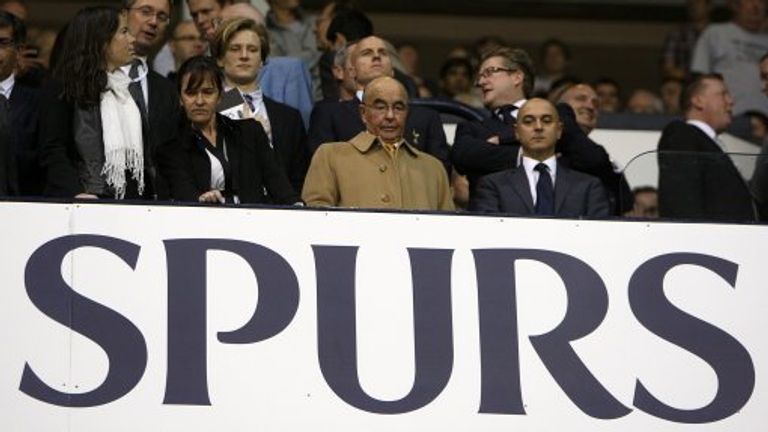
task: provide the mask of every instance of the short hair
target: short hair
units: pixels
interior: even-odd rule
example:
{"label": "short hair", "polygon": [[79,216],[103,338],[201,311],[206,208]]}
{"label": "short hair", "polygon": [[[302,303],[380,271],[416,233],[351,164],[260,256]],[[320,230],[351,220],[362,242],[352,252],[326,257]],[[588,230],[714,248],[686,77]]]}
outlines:
{"label": "short hair", "polygon": [[532,59],[526,51],[522,49],[503,46],[486,51],[481,58],[480,64],[493,57],[498,57],[502,58],[507,68],[514,69],[518,69],[522,72],[524,77],[523,84],[523,92],[525,98],[531,98],[534,89],[535,71]]}
{"label": "short hair", "polygon": [[350,43],[344,47],[335,51],[334,56],[334,60],[333,64],[340,67],[344,67],[349,56],[351,52],[351,48],[354,43]]}
{"label": "short hair", "polygon": [[635,187],[632,191],[633,195],[637,195],[643,193],[658,193],[658,191],[656,187],[648,185],[643,185],[645,186],[641,186]]}
{"label": "short hair", "polygon": [[[221,95],[224,91],[223,82],[224,80],[222,71],[213,58],[207,56],[199,55],[188,59],[180,66],[177,75],[177,88],[179,94],[183,94],[185,90],[197,90],[205,83],[206,79],[211,79]],[[183,82],[183,78],[188,75],[187,88],[182,88]]]}
{"label": "short hair", "polygon": [[619,83],[615,80],[609,77],[602,77],[598,79],[593,83],[593,87],[597,88],[595,87],[602,85],[609,85],[613,86],[617,89],[620,94],[621,92],[621,87]]}
{"label": "short hair", "polygon": [[23,21],[16,16],[8,12],[0,10],[0,28],[11,28],[13,44],[18,47],[26,42],[26,34],[27,36],[26,26]]}
{"label": "short hair", "polygon": [[[122,4],[121,8],[126,10],[131,9],[138,0],[122,0]],[[169,10],[173,11],[173,0],[167,0],[168,6],[169,6]]]}
{"label": "short hair", "polygon": [[269,36],[265,26],[251,19],[245,18],[236,18],[224,22],[217,32],[211,45],[211,52],[214,58],[220,59],[224,56],[233,38],[239,33],[243,31],[252,31],[257,34],[261,45],[260,51],[262,62],[265,63],[270,51],[270,45]]}
{"label": "short hair", "polygon": [[705,74],[693,74],[684,86],[683,90],[681,93],[680,105],[682,114],[688,113],[693,107],[692,103],[693,97],[699,94],[705,88],[705,81],[710,80],[714,80],[724,82],[724,79],[722,75],[717,73],[709,73]]}
{"label": "short hair", "polygon": [[439,76],[442,80],[446,76],[449,70],[455,67],[461,67],[465,68],[468,74],[471,78],[473,72],[473,68],[471,62],[465,58],[460,58],[455,57],[451,58],[448,58],[443,64],[440,70]]}
{"label": "short hair", "polygon": [[356,9],[349,8],[345,8],[335,12],[334,16],[329,25],[326,34],[326,38],[330,41],[335,43],[337,33],[343,35],[349,43],[358,41],[374,34],[374,29],[373,24],[369,18],[362,12]]}

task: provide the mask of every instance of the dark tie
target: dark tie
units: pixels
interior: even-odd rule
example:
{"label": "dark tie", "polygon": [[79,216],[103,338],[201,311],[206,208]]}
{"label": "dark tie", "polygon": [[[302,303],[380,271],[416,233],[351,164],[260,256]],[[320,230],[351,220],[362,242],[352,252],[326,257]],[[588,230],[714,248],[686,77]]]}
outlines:
{"label": "dark tie", "polygon": [[516,118],[514,114],[518,109],[518,107],[511,105],[507,105],[496,109],[494,112],[497,118],[505,124],[511,126],[516,124]]}
{"label": "dark tie", "polygon": [[141,80],[136,80],[139,75],[139,68],[142,64],[141,59],[136,59],[131,63],[131,67],[129,71],[129,76],[133,81],[129,85],[129,91],[140,110],[142,116],[142,120],[146,121],[147,110],[141,83]]}
{"label": "dark tie", "polygon": [[250,109],[252,115],[253,113],[254,115],[255,111],[254,99],[251,95],[247,94],[244,94],[243,96]]}
{"label": "dark tie", "polygon": [[554,215],[554,190],[552,180],[547,165],[543,163],[540,163],[535,166],[535,170],[539,172],[539,178],[536,187],[537,199],[535,205],[535,214],[540,215]]}

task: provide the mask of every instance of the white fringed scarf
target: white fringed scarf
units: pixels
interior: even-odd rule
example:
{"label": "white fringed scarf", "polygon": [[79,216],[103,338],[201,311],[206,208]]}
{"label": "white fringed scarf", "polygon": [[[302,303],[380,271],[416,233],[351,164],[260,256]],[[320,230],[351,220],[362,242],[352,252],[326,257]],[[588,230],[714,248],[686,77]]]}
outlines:
{"label": "white fringed scarf", "polygon": [[100,109],[103,135],[105,162],[101,173],[105,178],[107,185],[113,189],[117,199],[123,199],[126,191],[126,170],[130,171],[132,178],[138,182],[138,193],[143,195],[144,187],[144,164],[141,114],[128,89],[131,79],[122,70],[118,69],[108,75],[107,89],[101,94]]}

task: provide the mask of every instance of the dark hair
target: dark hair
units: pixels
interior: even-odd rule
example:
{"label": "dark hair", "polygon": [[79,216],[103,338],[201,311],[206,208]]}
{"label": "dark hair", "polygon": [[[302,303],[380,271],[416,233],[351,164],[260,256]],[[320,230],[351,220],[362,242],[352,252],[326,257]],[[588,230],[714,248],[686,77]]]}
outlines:
{"label": "dark hair", "polygon": [[[200,55],[188,59],[180,66],[177,75],[177,87],[179,94],[183,94],[185,90],[197,90],[205,83],[206,79],[211,79],[221,95],[224,93],[223,80],[223,75],[221,70],[214,59],[210,57]],[[183,82],[183,78],[189,74],[189,78],[186,88],[182,88]]]}
{"label": "dark hair", "polygon": [[373,22],[362,12],[356,9],[350,8],[343,8],[339,9],[338,6],[334,13],[334,17],[329,24],[326,34],[326,38],[335,44],[337,38],[336,34],[342,34],[346,39],[348,43],[353,43],[370,36],[374,34]]}
{"label": "dark hair", "polygon": [[215,59],[221,59],[225,54],[233,38],[239,33],[243,31],[252,31],[257,34],[260,42],[260,52],[262,63],[265,63],[270,51],[270,42],[268,33],[264,25],[247,18],[234,18],[223,23],[216,33],[211,48],[211,53]]}
{"label": "dark hair", "polygon": [[646,186],[641,186],[635,187],[632,191],[633,195],[637,195],[641,193],[658,193],[658,191],[656,187],[648,185],[644,185]]}
{"label": "dark hair", "polygon": [[523,93],[525,98],[530,98],[533,94],[535,74],[535,69],[532,61],[528,53],[522,49],[503,46],[488,50],[482,55],[480,64],[493,57],[498,57],[502,58],[507,68],[514,69],[518,69],[522,72],[524,77],[523,84]]}
{"label": "dark hair", "polygon": [[23,21],[14,15],[8,12],[0,10],[0,28],[11,28],[13,43],[17,47],[25,43],[27,34],[26,27]]}
{"label": "dark hair", "polygon": [[621,93],[621,87],[619,83],[615,80],[611,78],[607,77],[602,77],[598,79],[593,83],[593,87],[596,87],[602,85],[609,85],[613,86],[617,89],[618,93]]}
{"label": "dark hair", "polygon": [[558,39],[554,38],[550,38],[543,42],[540,49],[540,54],[542,61],[543,61],[549,48],[552,47],[557,47],[562,51],[564,56],[566,60],[571,60],[571,53],[569,47],[562,41]]}
{"label": "dark hair", "polygon": [[[446,76],[450,69],[457,67],[461,67],[465,68],[469,77],[471,78],[473,72],[473,68],[471,63],[468,59],[464,58],[448,58],[443,64],[440,70],[439,76],[442,80]],[[408,46],[407,45],[402,46]]]}
{"label": "dark hair", "polygon": [[680,106],[681,112],[684,114],[688,113],[693,107],[692,102],[693,97],[699,94],[705,88],[705,81],[710,80],[714,80],[724,82],[724,79],[722,75],[717,73],[711,73],[707,74],[693,74],[685,84],[681,93]]}
{"label": "dark hair", "polygon": [[68,30],[61,41],[61,51],[53,75],[62,85],[62,98],[75,102],[82,107],[92,106],[99,103],[101,94],[107,86],[107,73],[105,69],[106,59],[106,49],[118,29],[120,11],[114,7],[97,6],[82,8],[68,24]]}

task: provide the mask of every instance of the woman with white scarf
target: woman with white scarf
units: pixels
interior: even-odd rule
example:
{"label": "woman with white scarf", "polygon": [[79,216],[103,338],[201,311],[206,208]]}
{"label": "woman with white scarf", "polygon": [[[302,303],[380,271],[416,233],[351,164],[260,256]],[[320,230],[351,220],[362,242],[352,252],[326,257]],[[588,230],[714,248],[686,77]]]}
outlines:
{"label": "woman with white scarf", "polygon": [[47,170],[46,196],[85,199],[107,198],[118,199],[143,199],[151,196],[151,185],[147,180],[141,114],[129,91],[130,77],[120,68],[135,59],[133,47],[134,38],[129,32],[125,14],[112,7],[89,7],[81,10],[69,24],[61,45],[60,59],[53,72],[53,80],[43,91],[40,119],[41,161]]}

